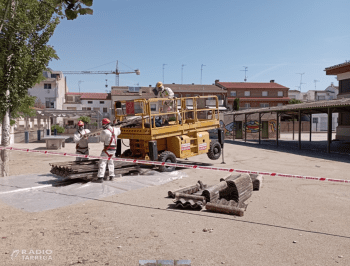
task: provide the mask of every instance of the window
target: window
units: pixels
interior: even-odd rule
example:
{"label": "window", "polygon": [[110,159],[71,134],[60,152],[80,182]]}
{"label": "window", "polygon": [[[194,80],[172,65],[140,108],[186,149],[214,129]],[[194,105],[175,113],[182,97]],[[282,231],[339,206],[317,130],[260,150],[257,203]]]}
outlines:
{"label": "window", "polygon": [[283,103],[278,103],[277,106],[283,106]]}
{"label": "window", "polygon": [[104,101],[100,101],[100,104],[104,104]]}
{"label": "window", "polygon": [[88,101],[88,104],[93,104],[93,101]]}
{"label": "window", "polygon": [[230,91],[230,96],[235,97],[236,97],[236,91]]}
{"label": "window", "polygon": [[51,89],[51,84],[49,84],[45,83],[44,85],[44,89]]}
{"label": "window", "polygon": [[269,107],[269,104],[267,103],[260,103],[260,107]]}
{"label": "window", "polygon": [[250,103],[245,103],[245,108],[250,108]]}
{"label": "window", "polygon": [[107,108],[103,108],[103,113],[107,113],[107,111],[108,113]]}
{"label": "window", "polygon": [[51,78],[60,78],[60,74],[51,74]]}
{"label": "window", "polygon": [[349,93],[350,91],[350,79],[343,79],[345,80],[340,80],[339,83],[339,94],[344,93]]}
{"label": "window", "polygon": [[175,97],[178,98],[180,97],[179,94],[174,94]]}
{"label": "window", "polygon": [[292,99],[296,99],[296,95],[290,95],[289,97]]}
{"label": "window", "polygon": [[283,97],[283,91],[278,91],[278,96],[282,97],[281,96]]}
{"label": "window", "polygon": [[86,110],[91,110],[91,107],[87,107]]}
{"label": "window", "polygon": [[156,104],[151,104],[150,107],[151,107],[151,111],[156,111]]}
{"label": "window", "polygon": [[250,96],[250,91],[245,91],[244,94],[244,96]]}
{"label": "window", "polygon": [[94,107],[93,110],[96,111],[100,111],[100,108],[98,107]]}
{"label": "window", "polygon": [[45,107],[48,108],[54,108],[55,98],[45,98],[45,103],[46,103]]}
{"label": "window", "polygon": [[262,96],[268,96],[268,92],[267,91],[263,91],[262,94]]}
{"label": "window", "polygon": [[325,100],[325,96],[318,96],[318,100],[321,101],[321,100]]}
{"label": "window", "polygon": [[313,123],[318,123],[318,118],[313,118]]}
{"label": "window", "polygon": [[74,97],[72,96],[67,96],[67,102],[73,102],[74,101]]}
{"label": "window", "polygon": [[186,94],[186,97],[191,97],[191,94]]}

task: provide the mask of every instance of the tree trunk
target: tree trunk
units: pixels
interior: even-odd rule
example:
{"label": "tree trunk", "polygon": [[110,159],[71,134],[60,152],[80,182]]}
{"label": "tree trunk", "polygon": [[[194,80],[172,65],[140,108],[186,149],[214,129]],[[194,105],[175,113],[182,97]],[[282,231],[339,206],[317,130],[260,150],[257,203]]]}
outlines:
{"label": "tree trunk", "polygon": [[[10,145],[10,115],[9,110],[8,108],[3,119],[2,126],[2,135],[1,146],[2,146],[6,147]],[[10,151],[8,150],[1,150],[1,160],[2,162],[0,172],[0,177],[5,177],[9,176],[9,165]],[[6,95],[10,94],[9,90],[7,90]]]}

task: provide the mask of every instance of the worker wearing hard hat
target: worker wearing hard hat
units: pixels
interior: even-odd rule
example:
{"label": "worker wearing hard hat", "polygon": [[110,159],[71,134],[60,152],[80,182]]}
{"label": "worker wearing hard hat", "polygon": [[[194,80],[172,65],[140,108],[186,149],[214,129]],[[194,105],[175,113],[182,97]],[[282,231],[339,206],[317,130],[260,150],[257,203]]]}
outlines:
{"label": "worker wearing hard hat", "polygon": [[158,97],[161,98],[174,98],[174,92],[168,87],[164,87],[163,83],[162,82],[158,82],[156,85],[156,87],[158,91]]}
{"label": "worker wearing hard hat", "polygon": [[[88,141],[88,137],[85,135],[91,132],[90,131],[89,129],[84,129],[84,123],[83,121],[79,121],[77,125],[78,125],[78,127],[77,131],[74,135],[74,141],[76,144],[76,153],[79,154],[85,155],[89,155]],[[88,158],[76,157],[76,161],[81,161],[88,160]]]}
{"label": "worker wearing hard hat", "polygon": [[[168,87],[164,87],[163,83],[162,82],[158,82],[156,85],[156,86],[158,90],[158,98],[166,98],[173,99],[175,96],[173,90]],[[175,111],[174,102],[172,101],[166,101],[165,100],[164,105],[162,108],[162,112],[173,111]],[[181,124],[181,116],[177,109],[176,111],[178,116],[179,123],[180,122]],[[175,105],[176,107],[176,102]],[[166,119],[168,119],[167,117]]]}
{"label": "worker wearing hard hat", "polygon": [[120,128],[114,127],[111,126],[111,122],[109,119],[105,118],[102,121],[102,126],[104,130],[101,133],[100,137],[100,141],[103,142],[104,146],[100,156],[103,157],[108,157],[108,160],[106,159],[100,159],[99,163],[99,167],[97,176],[97,180],[94,181],[99,183],[103,182],[103,179],[107,181],[107,178],[104,178],[106,169],[107,161],[108,161],[109,179],[111,181],[113,180],[115,176],[114,171],[114,161],[110,159],[116,156],[115,155],[117,144],[117,137],[121,132]]}

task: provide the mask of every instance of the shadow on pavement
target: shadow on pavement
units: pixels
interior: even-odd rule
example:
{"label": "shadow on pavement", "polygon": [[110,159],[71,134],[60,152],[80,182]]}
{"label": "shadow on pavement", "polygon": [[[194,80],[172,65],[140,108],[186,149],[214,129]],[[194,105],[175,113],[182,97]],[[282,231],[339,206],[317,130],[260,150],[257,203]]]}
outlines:
{"label": "shadow on pavement", "polygon": [[327,141],[301,141],[301,150],[299,150],[298,145],[298,141],[279,140],[279,146],[277,146],[275,140],[262,140],[260,145],[258,140],[250,140],[246,142],[243,140],[225,140],[225,144],[233,144],[242,146],[255,148],[289,153],[293,154],[317,158],[349,163],[350,159],[350,145],[348,142],[336,141],[331,142],[331,153],[327,153]]}

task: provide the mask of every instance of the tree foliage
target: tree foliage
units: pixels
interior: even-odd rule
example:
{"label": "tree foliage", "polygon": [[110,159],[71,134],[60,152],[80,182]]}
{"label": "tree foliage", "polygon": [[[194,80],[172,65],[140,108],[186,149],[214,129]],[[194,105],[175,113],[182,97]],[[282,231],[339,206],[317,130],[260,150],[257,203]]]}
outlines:
{"label": "tree foliage", "polygon": [[240,107],[240,99],[239,98],[235,98],[233,104],[233,110],[234,110],[238,111]]}
{"label": "tree foliage", "polygon": [[292,100],[289,100],[288,104],[297,104],[304,103],[300,100],[294,99],[290,99]]}
{"label": "tree foliage", "polygon": [[[52,58],[58,58],[53,48],[47,44],[59,22],[59,18],[55,15],[56,5],[53,0],[42,1],[32,0],[16,1],[15,7],[11,10],[14,14],[5,19],[0,36],[0,116],[4,115],[6,109],[10,108],[11,115],[16,115],[15,112],[24,104],[33,102],[28,100],[27,95],[27,89],[32,87],[43,79],[42,71],[46,69],[49,62]],[[10,90],[10,96],[6,95],[6,90]],[[4,5],[4,0],[0,2]]]}
{"label": "tree foliage", "polygon": [[[93,10],[91,8],[87,8],[92,6],[93,2],[93,0],[56,0],[57,8],[57,14],[64,17],[64,15],[69,20],[73,20],[77,18],[79,14],[82,15],[90,14],[91,15],[93,14]],[[89,7],[84,7],[87,6]]]}
{"label": "tree foliage", "polygon": [[91,122],[91,121],[90,117],[86,116],[82,116],[78,118],[80,119],[79,120],[84,122],[84,124],[87,124]]}
{"label": "tree foliage", "polygon": [[[0,71],[0,117],[1,121],[7,109],[10,108],[10,113],[13,118],[20,116],[19,110],[25,111],[29,111],[26,115],[32,114],[27,107],[23,109],[24,105],[31,104],[33,107],[35,102],[28,96],[27,90],[44,79],[42,72],[47,69],[49,61],[53,59],[58,59],[56,52],[48,43],[61,19],[65,17],[68,19],[75,19],[78,14],[92,14],[92,9],[83,7],[92,5],[93,0],[0,0]],[[10,96],[6,95],[6,90],[10,90]]]}

